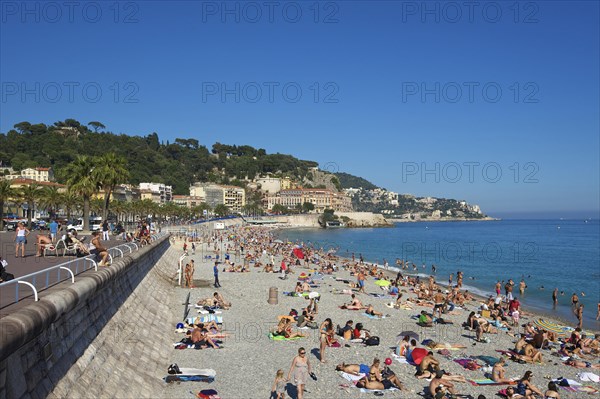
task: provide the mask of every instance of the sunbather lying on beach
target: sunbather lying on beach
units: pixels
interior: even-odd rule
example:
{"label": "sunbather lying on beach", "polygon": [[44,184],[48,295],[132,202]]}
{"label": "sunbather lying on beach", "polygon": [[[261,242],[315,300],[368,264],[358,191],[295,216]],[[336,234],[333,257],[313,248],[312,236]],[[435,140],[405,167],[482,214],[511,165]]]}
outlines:
{"label": "sunbather lying on beach", "polygon": [[[447,374],[444,372],[440,370],[440,372],[444,375],[442,375],[441,379],[447,381],[451,381],[464,383],[467,382],[466,378],[463,376],[457,374],[451,375],[453,374]],[[435,377],[435,373],[433,373],[429,371],[424,371],[422,374],[415,376],[419,379],[431,379]]]}
{"label": "sunbather lying on beach", "polygon": [[592,364],[591,362],[583,361],[579,361],[573,358],[569,358],[564,364],[574,367],[579,368],[585,368],[600,369],[600,364]]}
{"label": "sunbather lying on beach", "polygon": [[350,374],[355,375],[368,374],[370,370],[369,366],[365,364],[347,364],[343,363],[336,366],[336,371],[341,371]]}
{"label": "sunbather lying on beach", "polygon": [[376,316],[380,318],[384,315],[380,312],[375,311],[372,305],[370,303],[366,308],[365,313],[372,316]]}
{"label": "sunbather lying on beach", "polygon": [[356,387],[369,389],[380,390],[390,389],[393,388],[402,389],[402,386],[395,375],[388,379],[384,379],[381,381],[377,381],[373,375],[369,375],[368,377],[363,377],[356,383]]}

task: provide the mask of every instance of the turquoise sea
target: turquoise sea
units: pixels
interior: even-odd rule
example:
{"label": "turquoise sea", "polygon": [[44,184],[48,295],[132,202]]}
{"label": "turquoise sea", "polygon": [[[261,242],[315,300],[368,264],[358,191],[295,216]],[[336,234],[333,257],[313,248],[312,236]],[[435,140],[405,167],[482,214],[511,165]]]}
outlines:
{"label": "turquoise sea", "polygon": [[[513,279],[517,285],[523,277],[529,287],[520,299],[524,307],[575,323],[576,319],[571,311],[570,302],[571,295],[576,292],[585,306],[584,315],[584,327],[599,330],[600,324],[595,318],[600,297],[600,225],[598,220],[557,220],[502,220],[498,221],[397,223],[391,228],[353,229],[295,229],[283,230],[278,233],[280,237],[311,244],[326,249],[335,249],[338,255],[347,257],[363,255],[366,262],[383,264],[385,258],[392,268],[398,258],[410,261],[418,265],[418,273],[425,276],[431,274],[431,265],[436,264],[436,277],[438,281],[447,283],[449,275],[461,270],[464,274],[463,286],[476,294],[487,295],[492,293],[497,280]],[[556,287],[565,294],[559,297],[558,309],[552,309],[552,291]]]}

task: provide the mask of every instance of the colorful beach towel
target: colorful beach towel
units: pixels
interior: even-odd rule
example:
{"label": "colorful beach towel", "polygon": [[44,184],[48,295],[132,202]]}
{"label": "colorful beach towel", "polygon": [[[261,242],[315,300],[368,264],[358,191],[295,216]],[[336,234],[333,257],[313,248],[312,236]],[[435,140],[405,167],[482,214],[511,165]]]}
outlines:
{"label": "colorful beach towel", "polygon": [[558,324],[547,320],[542,318],[534,320],[534,324],[541,328],[542,328],[548,331],[556,333],[559,336],[565,337],[570,335],[574,329],[571,327]]}
{"label": "colorful beach towel", "polygon": [[380,319],[384,319],[388,317],[389,316],[384,315],[380,317],[375,315],[371,315],[366,313],[363,313],[363,314],[371,319],[375,319],[379,320]]}
{"label": "colorful beach towel", "polygon": [[478,359],[484,362],[488,365],[490,366],[494,366],[499,360],[499,358],[494,357],[490,356],[478,355],[480,356],[475,356],[472,358]]}
{"label": "colorful beach towel", "polygon": [[303,338],[303,337],[286,338],[285,336],[275,336],[271,333],[269,334],[269,338],[270,340],[279,341],[286,341],[295,340]]}
{"label": "colorful beach towel", "polygon": [[468,370],[476,370],[482,367],[474,360],[470,358],[463,358],[461,359],[454,359],[454,363],[455,362],[459,364],[464,368]]}
{"label": "colorful beach towel", "polygon": [[488,385],[515,385],[516,383],[517,382],[505,383],[499,383],[494,381],[490,379],[467,379],[468,382],[475,386]]}

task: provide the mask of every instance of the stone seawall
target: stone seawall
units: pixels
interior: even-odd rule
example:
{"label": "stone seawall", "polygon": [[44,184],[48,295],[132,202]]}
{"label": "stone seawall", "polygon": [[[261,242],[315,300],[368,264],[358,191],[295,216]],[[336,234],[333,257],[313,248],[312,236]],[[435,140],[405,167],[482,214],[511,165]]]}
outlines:
{"label": "stone seawall", "polygon": [[150,397],[162,389],[161,377],[164,373],[170,349],[171,315],[166,300],[174,288],[172,272],[179,256],[170,246],[168,235],[154,243],[115,261],[112,266],[78,279],[64,288],[0,320],[0,398],[47,398]]}

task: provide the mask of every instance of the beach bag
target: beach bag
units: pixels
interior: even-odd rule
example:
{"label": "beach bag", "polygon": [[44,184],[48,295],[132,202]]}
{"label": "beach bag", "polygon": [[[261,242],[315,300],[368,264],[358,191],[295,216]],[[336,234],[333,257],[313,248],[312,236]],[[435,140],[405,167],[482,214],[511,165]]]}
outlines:
{"label": "beach bag", "polygon": [[380,338],[377,336],[371,336],[365,340],[365,345],[370,346],[378,346],[380,343]]}
{"label": "beach bag", "polygon": [[306,326],[312,329],[316,329],[318,328],[318,324],[317,323],[313,321],[314,322],[310,322],[306,323]]}

